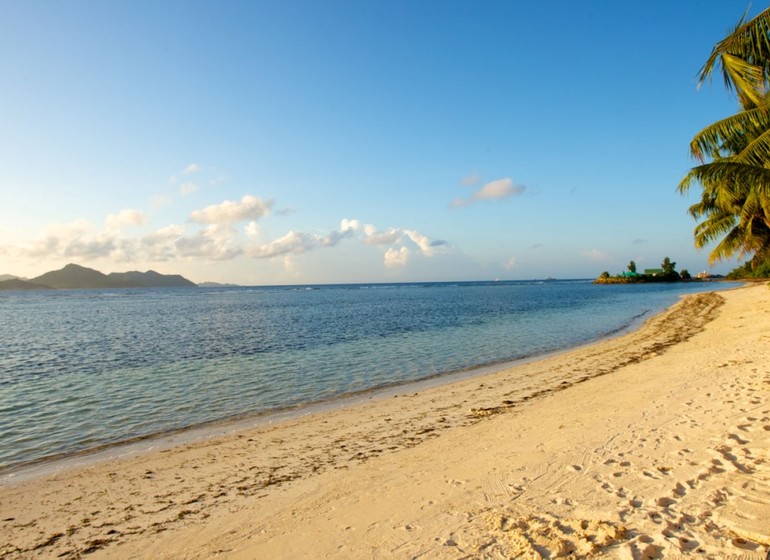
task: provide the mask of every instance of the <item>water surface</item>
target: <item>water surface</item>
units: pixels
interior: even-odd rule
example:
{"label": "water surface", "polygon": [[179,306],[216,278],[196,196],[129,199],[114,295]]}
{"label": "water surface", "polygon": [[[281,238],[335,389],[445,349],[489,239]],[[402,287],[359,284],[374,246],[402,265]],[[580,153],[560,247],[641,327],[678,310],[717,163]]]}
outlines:
{"label": "water surface", "polygon": [[585,281],[339,285],[248,288],[200,288],[0,292],[0,468],[210,422],[328,399],[346,394],[491,364],[501,363],[581,344],[617,332],[676,302],[681,294],[724,288],[731,284],[695,283],[597,286]]}

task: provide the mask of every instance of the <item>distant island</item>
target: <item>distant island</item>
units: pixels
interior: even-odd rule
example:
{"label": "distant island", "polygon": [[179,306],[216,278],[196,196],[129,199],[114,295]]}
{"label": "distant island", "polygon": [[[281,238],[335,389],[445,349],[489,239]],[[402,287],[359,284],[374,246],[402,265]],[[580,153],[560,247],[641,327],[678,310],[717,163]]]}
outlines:
{"label": "distant island", "polygon": [[165,275],[151,270],[144,272],[133,271],[107,274],[75,264],[69,264],[59,270],[51,271],[31,279],[24,279],[5,274],[0,277],[0,290],[30,290],[53,289],[94,289],[117,288],[147,288],[170,287],[198,287],[194,283],[180,275]]}
{"label": "distant island", "polygon": [[669,257],[665,257],[659,268],[654,268],[646,269],[641,273],[637,271],[636,263],[632,260],[627,267],[627,271],[618,274],[614,276],[605,271],[593,282],[597,284],[620,284],[645,283],[676,282],[682,280],[692,280],[691,276],[687,270],[682,270],[681,273],[676,271],[676,263],[671,261]]}

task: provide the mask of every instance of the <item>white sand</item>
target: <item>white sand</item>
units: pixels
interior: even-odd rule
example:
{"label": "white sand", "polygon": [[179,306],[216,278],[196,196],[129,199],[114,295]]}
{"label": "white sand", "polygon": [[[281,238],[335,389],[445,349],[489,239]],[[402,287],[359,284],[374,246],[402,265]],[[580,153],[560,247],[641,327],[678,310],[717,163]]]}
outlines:
{"label": "white sand", "polygon": [[0,488],[0,558],[233,558],[539,558],[574,557],[649,558],[694,555],[703,558],[765,558],[770,546],[770,290],[765,284],[732,291],[692,296],[632,334],[482,377],[327,412],[217,439],[94,466]]}

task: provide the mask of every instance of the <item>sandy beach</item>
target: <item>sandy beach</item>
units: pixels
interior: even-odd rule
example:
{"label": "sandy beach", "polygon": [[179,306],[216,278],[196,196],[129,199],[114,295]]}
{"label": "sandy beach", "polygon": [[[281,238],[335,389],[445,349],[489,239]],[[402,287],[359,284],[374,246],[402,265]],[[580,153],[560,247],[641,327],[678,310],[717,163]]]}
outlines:
{"label": "sandy beach", "polygon": [[161,558],[165,559],[348,558],[557,558],[561,557],[668,558],[691,555],[703,558],[765,558],[770,547],[770,289],[764,283],[728,291],[690,296],[632,333],[479,377],[416,391],[411,390],[204,441],[176,446],[18,482],[6,482],[0,489],[0,558]]}

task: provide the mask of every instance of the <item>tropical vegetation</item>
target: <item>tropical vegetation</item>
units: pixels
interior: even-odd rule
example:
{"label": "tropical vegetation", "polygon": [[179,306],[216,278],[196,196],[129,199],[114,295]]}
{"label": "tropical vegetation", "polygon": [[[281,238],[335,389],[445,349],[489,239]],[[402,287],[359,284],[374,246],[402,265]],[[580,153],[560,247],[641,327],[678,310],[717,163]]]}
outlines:
{"label": "tropical vegetation", "polygon": [[690,145],[691,154],[701,164],[691,169],[679,185],[679,191],[685,195],[696,182],[702,187],[701,200],[689,207],[689,212],[698,222],[694,232],[695,245],[699,248],[715,243],[709,255],[709,263],[734,257],[749,259],[746,266],[753,271],[769,268],[765,265],[770,262],[770,7],[749,21],[744,15],[730,34],[714,46],[711,54],[699,72],[699,85],[712,78],[713,74],[720,71],[728,92],[734,92],[740,103],[740,112],[707,126],[694,137]]}
{"label": "tropical vegetation", "polygon": [[642,273],[637,272],[636,263],[632,260],[627,267],[627,271],[612,276],[608,271],[604,271],[594,282],[598,284],[616,284],[662,282],[673,282],[681,280],[688,280],[692,278],[687,270],[682,270],[681,273],[676,271],[676,262],[671,261],[670,257],[665,257],[662,262],[659,269],[649,269]]}

